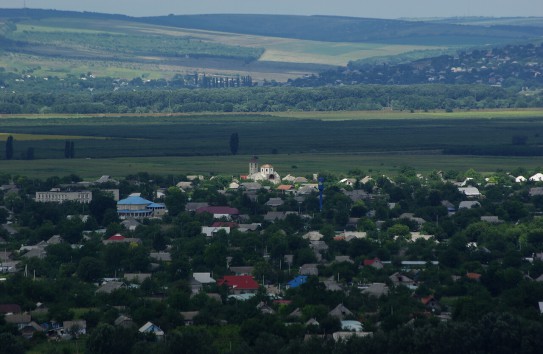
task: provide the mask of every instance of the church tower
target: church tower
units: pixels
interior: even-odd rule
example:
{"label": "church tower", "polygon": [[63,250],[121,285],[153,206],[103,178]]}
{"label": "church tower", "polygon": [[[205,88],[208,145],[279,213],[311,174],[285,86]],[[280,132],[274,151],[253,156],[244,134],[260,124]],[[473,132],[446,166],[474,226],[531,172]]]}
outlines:
{"label": "church tower", "polygon": [[249,165],[249,176],[259,172],[258,167],[258,158],[255,156],[250,160]]}

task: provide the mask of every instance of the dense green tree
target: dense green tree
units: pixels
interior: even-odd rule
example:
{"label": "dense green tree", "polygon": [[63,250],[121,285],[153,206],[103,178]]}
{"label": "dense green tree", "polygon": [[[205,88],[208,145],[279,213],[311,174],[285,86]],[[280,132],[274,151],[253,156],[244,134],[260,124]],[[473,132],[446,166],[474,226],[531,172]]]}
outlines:
{"label": "dense green tree", "polygon": [[6,160],[10,160],[13,158],[14,150],[14,140],[13,136],[9,135],[6,141],[5,150],[5,156]]}
{"label": "dense green tree", "polygon": [[229,145],[230,147],[230,151],[232,155],[236,155],[238,151],[239,147],[239,136],[237,132],[231,134],[230,139]]}

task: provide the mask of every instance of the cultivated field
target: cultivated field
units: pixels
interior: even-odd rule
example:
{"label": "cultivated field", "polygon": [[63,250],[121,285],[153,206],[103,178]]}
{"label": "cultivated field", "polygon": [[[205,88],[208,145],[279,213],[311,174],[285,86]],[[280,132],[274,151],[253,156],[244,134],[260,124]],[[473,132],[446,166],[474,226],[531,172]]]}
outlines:
{"label": "cultivated field", "polygon": [[[350,61],[375,57],[383,57],[416,51],[447,48],[447,46],[411,45],[366,43],[330,42],[293,39],[176,28],[117,20],[54,18],[17,21],[17,30],[9,37],[29,45],[20,47],[14,52],[9,50],[0,54],[0,65],[9,71],[28,72],[41,76],[55,76],[78,75],[92,71],[95,75],[125,78],[143,77],[152,79],[172,77],[177,74],[200,72],[221,75],[251,75],[256,80],[274,80],[281,81],[314,73],[335,66],[345,65]],[[190,53],[201,55],[227,55],[223,58],[194,58]],[[245,57],[260,58],[256,61],[243,59]],[[257,55],[262,49],[263,55]]]}

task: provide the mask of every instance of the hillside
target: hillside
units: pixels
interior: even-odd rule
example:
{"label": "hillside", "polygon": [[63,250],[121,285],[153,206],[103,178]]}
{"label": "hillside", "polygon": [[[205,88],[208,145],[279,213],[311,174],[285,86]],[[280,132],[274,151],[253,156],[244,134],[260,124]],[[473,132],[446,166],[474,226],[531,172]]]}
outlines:
{"label": "hillside", "polygon": [[23,9],[0,9],[0,65],[5,72],[30,74],[40,77],[79,77],[90,74],[96,77],[107,77],[131,80],[135,78],[146,80],[170,79],[194,74],[235,79],[239,76],[251,76],[254,82],[282,82],[346,66],[350,62],[394,57],[408,58],[412,60],[454,52],[460,49],[491,43],[508,43],[533,41],[535,37],[543,35],[543,27],[527,27],[525,23],[498,27],[494,26],[462,25],[446,23],[319,16],[239,15],[218,15],[170,16],[139,18],[117,15],[81,12]]}
{"label": "hillside", "polygon": [[325,16],[248,15],[216,14],[218,15],[187,15],[140,18],[143,22],[169,26],[248,34],[322,41],[339,42],[369,42],[403,44],[448,45],[484,44],[508,41],[527,40],[534,37],[543,35],[543,28],[538,28],[522,26],[465,26],[452,23],[434,23],[430,22],[380,19]]}

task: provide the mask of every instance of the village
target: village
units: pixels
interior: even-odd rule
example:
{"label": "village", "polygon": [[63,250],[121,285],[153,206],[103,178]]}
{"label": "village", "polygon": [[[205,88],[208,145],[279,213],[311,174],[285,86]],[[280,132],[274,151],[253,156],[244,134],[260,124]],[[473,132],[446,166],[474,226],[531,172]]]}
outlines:
{"label": "village", "polygon": [[[543,301],[543,173],[523,170],[482,175],[474,171],[435,171],[425,176],[406,166],[390,177],[353,168],[347,175],[318,174],[307,176],[284,175],[255,157],[250,160],[247,172],[234,176],[187,175],[172,183],[172,179],[144,173],[118,180],[105,175],[94,181],[82,181],[75,175],[41,181],[25,177],[2,176],[0,219],[0,327],[5,340],[28,349],[45,343],[82,342],[91,353],[140,347],[143,352],[188,342],[188,353],[208,348],[210,352],[309,350],[312,344],[338,346],[395,338],[405,331],[429,331],[442,340],[461,326],[473,328],[498,326],[504,318],[514,330],[539,329]],[[482,334],[478,340],[482,346],[486,338]],[[542,339],[538,338],[531,345],[537,347]],[[111,343],[122,337],[124,343]],[[512,341],[509,346],[522,344]]]}

